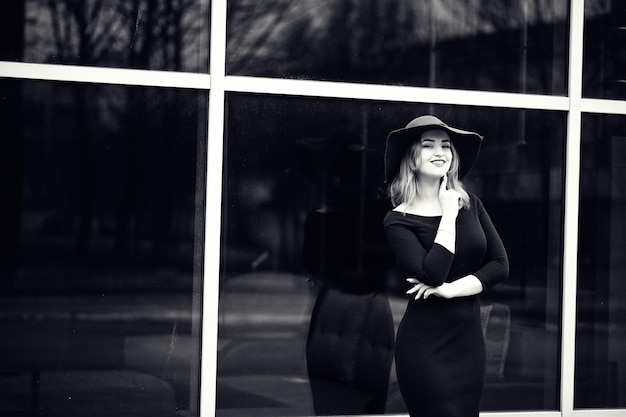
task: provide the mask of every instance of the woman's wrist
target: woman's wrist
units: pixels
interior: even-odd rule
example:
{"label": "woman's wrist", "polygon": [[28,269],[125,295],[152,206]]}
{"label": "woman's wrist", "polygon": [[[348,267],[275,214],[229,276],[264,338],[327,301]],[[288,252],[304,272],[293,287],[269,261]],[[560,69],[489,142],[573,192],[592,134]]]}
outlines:
{"label": "woman's wrist", "polygon": [[454,233],[456,233],[456,215],[453,216],[444,214],[441,219],[438,228],[438,230],[446,231]]}
{"label": "woman's wrist", "polygon": [[449,236],[456,237],[456,233],[454,230],[450,230],[439,227],[437,231],[437,233],[441,233],[445,234]]}
{"label": "woman's wrist", "polygon": [[449,283],[446,293],[450,298],[454,298],[470,296],[478,294],[483,291],[483,287],[481,281],[474,275],[468,275],[455,281]]}
{"label": "woman's wrist", "polygon": [[444,247],[450,252],[454,254],[456,245],[456,233],[452,230],[444,229],[440,227],[438,230],[434,240],[434,242]]}
{"label": "woman's wrist", "polygon": [[443,211],[442,213],[442,217],[441,221],[446,223],[450,222],[455,223],[458,216],[458,210],[451,210],[447,211]]}

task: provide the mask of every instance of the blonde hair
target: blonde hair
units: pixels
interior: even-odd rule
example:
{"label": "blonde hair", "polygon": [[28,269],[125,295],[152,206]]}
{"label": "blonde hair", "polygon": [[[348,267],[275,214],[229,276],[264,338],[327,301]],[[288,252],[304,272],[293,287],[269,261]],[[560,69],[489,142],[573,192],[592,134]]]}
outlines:
{"label": "blonde hair", "polygon": [[[409,204],[418,199],[420,191],[416,175],[420,167],[420,160],[418,157],[422,147],[421,140],[418,140],[409,147],[402,158],[397,175],[391,183],[389,187],[389,193],[392,205],[395,207],[403,203]],[[451,166],[448,172],[448,189],[456,190],[461,196],[462,207],[469,208],[469,196],[458,176],[460,162],[458,154],[453,144],[451,144],[452,156]]]}

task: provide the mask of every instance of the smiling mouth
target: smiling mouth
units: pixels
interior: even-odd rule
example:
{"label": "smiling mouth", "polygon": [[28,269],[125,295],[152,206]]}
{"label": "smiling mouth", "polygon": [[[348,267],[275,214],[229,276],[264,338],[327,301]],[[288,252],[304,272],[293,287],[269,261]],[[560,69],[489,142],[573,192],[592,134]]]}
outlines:
{"label": "smiling mouth", "polygon": [[434,164],[435,165],[440,166],[445,164],[447,162],[444,160],[434,160],[430,162]]}

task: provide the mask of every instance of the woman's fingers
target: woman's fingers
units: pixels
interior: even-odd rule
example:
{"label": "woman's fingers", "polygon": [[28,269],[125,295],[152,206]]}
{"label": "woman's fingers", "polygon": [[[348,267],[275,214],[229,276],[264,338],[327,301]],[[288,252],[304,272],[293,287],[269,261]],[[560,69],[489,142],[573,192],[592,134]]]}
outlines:
{"label": "woman's fingers", "polygon": [[427,290],[431,288],[427,286],[422,284],[422,285],[419,289],[415,297],[415,300],[417,300],[421,298],[424,298],[424,296]]}
{"label": "woman's fingers", "polygon": [[406,291],[406,294],[410,295],[415,294],[414,298],[417,300],[421,298],[426,299],[432,295],[437,295],[437,288],[428,285],[423,283],[416,279],[412,278],[407,278],[407,282],[414,284],[413,287]]}
{"label": "woman's fingers", "polygon": [[415,285],[405,293],[410,295],[415,294],[415,299],[426,298],[431,294],[426,292],[433,289],[429,286],[413,278],[410,278],[406,280]]}
{"label": "woman's fingers", "polygon": [[440,186],[440,192],[444,191],[446,190],[448,177],[447,174],[443,176]]}

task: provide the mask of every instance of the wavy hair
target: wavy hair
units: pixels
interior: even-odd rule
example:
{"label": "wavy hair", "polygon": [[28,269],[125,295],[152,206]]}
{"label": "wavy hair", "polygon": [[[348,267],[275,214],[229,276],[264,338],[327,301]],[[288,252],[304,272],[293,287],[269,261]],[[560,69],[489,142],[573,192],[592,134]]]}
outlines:
{"label": "wavy hair", "polygon": [[[419,198],[420,190],[416,175],[420,167],[420,160],[418,157],[422,147],[421,140],[418,140],[409,147],[402,158],[397,175],[391,183],[389,187],[389,195],[393,206],[396,207],[403,203],[410,204]],[[459,156],[453,144],[451,144],[452,156],[451,166],[448,172],[448,188],[455,190],[461,194],[461,206],[464,208],[469,208],[469,196],[458,176],[459,164]]]}

